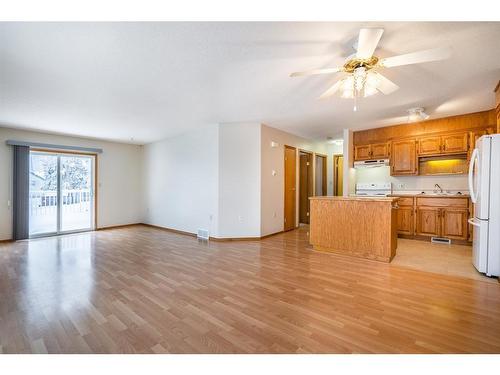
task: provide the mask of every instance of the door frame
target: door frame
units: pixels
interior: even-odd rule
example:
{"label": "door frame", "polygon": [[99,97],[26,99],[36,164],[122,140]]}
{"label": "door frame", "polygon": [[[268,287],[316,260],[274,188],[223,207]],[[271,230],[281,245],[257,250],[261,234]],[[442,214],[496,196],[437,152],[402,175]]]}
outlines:
{"label": "door frame", "polygon": [[[301,153],[307,154],[310,158],[311,173],[310,177],[308,174],[308,188],[310,183],[311,185],[310,189],[311,195],[309,196],[314,196],[315,190],[315,170],[314,166],[315,162],[315,152],[299,148],[297,151],[297,165],[298,173],[297,177],[298,181],[298,189],[296,189],[298,200],[298,205],[297,210],[299,214],[298,216],[299,226],[300,224],[300,200],[301,202],[300,196],[301,192],[300,175],[301,170],[300,161],[300,157]],[[307,212],[309,213],[308,218],[310,218],[310,210]],[[304,224],[309,224],[308,222]]]}
{"label": "door frame", "polygon": [[[30,148],[29,152],[32,152],[44,154],[54,154],[58,156],[57,162],[58,178],[58,194],[57,201],[58,205],[57,220],[57,229],[55,232],[41,233],[42,234],[29,235],[29,238],[37,238],[55,236],[59,235],[83,232],[92,231],[97,229],[97,218],[98,196],[97,188],[98,166],[98,153],[92,153],[72,151],[37,148]],[[65,231],[60,231],[61,221],[61,199],[60,188],[61,184],[60,165],[60,157],[65,155],[82,156],[91,158],[92,170],[91,176],[92,196],[93,198],[92,203],[93,205],[91,222],[92,224],[90,228],[80,229]]]}
{"label": "door frame", "polygon": [[333,179],[332,177],[333,183],[333,196],[338,196],[338,177],[337,179],[338,173],[338,160],[341,156],[343,158],[344,155],[342,154],[333,154]]}

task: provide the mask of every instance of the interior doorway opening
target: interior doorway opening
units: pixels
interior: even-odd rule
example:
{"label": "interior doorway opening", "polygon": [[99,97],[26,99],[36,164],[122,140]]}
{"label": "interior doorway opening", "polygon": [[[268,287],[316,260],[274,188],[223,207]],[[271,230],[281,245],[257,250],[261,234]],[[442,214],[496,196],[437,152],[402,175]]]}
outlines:
{"label": "interior doorway opening", "polygon": [[327,156],[325,155],[315,154],[315,192],[314,196],[327,196]]}
{"label": "interior doorway opening", "polygon": [[313,154],[305,151],[300,150],[299,153],[299,223],[309,224],[310,206],[309,201],[309,197],[314,195],[313,167],[312,163],[313,159]]}
{"label": "interior doorway opening", "polygon": [[333,194],[335,196],[342,196],[343,194],[343,164],[344,160],[342,154],[336,154],[334,155],[333,156],[333,185],[334,183]]}
{"label": "interior doorway opening", "polygon": [[29,182],[29,238],[91,230],[95,229],[95,155],[87,154],[60,153],[49,151],[31,150],[30,155]]}

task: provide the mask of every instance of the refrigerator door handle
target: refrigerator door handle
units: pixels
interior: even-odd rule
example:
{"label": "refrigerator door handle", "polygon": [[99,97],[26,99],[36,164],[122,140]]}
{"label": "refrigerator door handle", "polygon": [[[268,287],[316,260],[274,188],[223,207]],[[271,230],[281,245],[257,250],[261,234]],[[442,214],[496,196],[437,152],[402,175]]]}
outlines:
{"label": "refrigerator door handle", "polygon": [[469,220],[468,218],[468,223],[474,226],[479,227],[480,227],[480,223],[475,220],[474,218],[470,218]]}
{"label": "refrigerator door handle", "polygon": [[474,177],[474,164],[477,164],[477,168],[479,168],[479,159],[478,157],[479,151],[476,147],[472,153],[470,161],[468,177],[469,189],[471,199],[472,203],[476,203],[478,197],[474,189],[473,181]]}

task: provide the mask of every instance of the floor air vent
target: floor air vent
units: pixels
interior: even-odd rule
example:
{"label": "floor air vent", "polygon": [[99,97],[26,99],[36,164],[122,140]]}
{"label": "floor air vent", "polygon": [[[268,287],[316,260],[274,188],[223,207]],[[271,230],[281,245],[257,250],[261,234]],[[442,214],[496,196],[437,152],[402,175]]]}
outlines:
{"label": "floor air vent", "polygon": [[205,240],[209,240],[209,231],[204,229],[198,229],[197,236],[197,238]]}
{"label": "floor air vent", "polygon": [[451,240],[447,238],[433,237],[431,237],[431,242],[434,243],[449,244],[447,245],[451,244]]}

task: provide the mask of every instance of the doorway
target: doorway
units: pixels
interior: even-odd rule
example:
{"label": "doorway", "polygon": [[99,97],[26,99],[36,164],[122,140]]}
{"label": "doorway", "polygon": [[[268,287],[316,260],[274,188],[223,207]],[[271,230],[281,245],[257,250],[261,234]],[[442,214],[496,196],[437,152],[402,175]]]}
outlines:
{"label": "doorway", "polygon": [[95,155],[60,153],[32,150],[30,154],[29,183],[29,237],[36,237],[89,230],[95,229],[95,201],[94,197],[95,169]]}
{"label": "doorway", "polygon": [[327,156],[325,155],[316,154],[315,157],[315,196],[327,196]]}
{"label": "doorway", "polygon": [[285,145],[284,152],[284,223],[284,231],[295,229],[296,225],[296,152],[296,148]]}
{"label": "doorway", "polygon": [[309,224],[309,208],[310,206],[309,201],[309,197],[314,196],[313,185],[313,170],[312,163],[313,157],[312,153],[304,151],[300,151],[299,154],[299,223]]}
{"label": "doorway", "polygon": [[343,194],[343,155],[341,154],[336,154],[334,155],[333,156],[333,168],[334,166],[333,175],[333,179],[334,187],[333,192],[334,196],[342,196]]}

